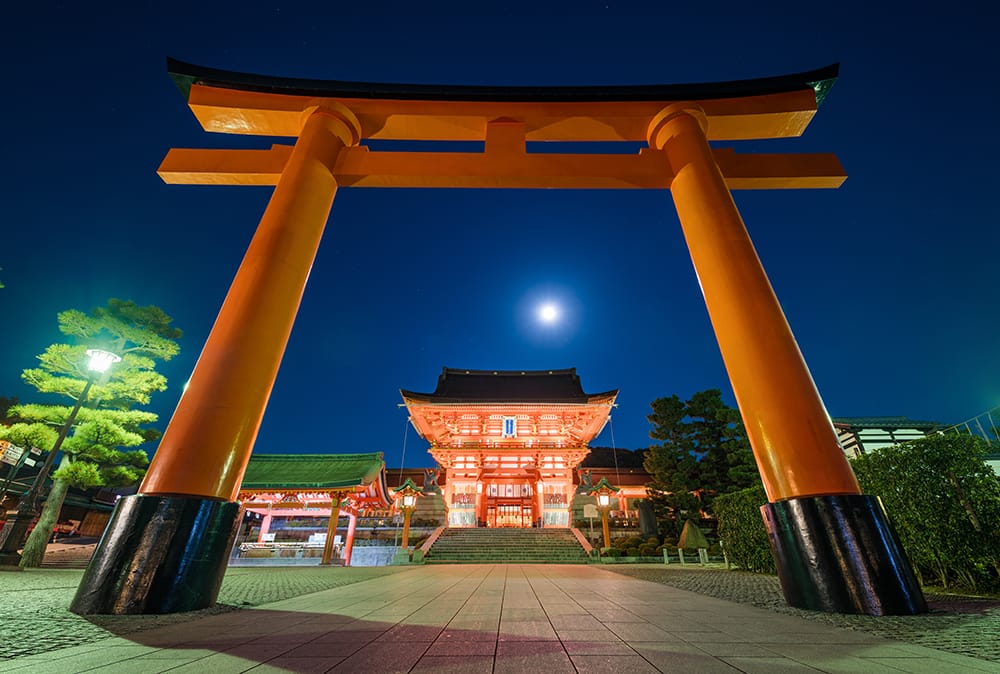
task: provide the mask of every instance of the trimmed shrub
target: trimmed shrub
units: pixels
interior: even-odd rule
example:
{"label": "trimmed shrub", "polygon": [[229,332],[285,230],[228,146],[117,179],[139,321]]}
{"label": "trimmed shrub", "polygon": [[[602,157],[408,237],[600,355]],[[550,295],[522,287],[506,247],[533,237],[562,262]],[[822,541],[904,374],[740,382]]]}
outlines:
{"label": "trimmed shrub", "polygon": [[637,557],[641,556],[639,548],[635,547],[630,547],[626,549],[626,555],[624,556],[631,557]]}
{"label": "trimmed shrub", "polygon": [[602,557],[617,557],[621,556],[621,552],[618,548],[612,547],[603,547],[600,553]]}
{"label": "trimmed shrub", "polygon": [[640,556],[646,557],[649,556],[656,556],[657,552],[655,547],[651,545],[642,545],[639,549]]}
{"label": "trimmed shrub", "polygon": [[730,562],[740,569],[757,573],[775,573],[776,569],[760,507],[768,501],[762,485],[715,497],[712,505],[718,519],[718,534]]}
{"label": "trimmed shrub", "polygon": [[655,547],[659,545],[660,545],[660,540],[656,537],[649,537],[646,541],[645,543],[646,545]]}
{"label": "trimmed shrub", "polygon": [[864,492],[880,498],[920,581],[934,583],[946,587],[954,586],[975,591],[1000,589],[1000,481],[985,461],[985,456],[997,447],[973,435],[938,434],[880,449],[852,460],[852,465]]}

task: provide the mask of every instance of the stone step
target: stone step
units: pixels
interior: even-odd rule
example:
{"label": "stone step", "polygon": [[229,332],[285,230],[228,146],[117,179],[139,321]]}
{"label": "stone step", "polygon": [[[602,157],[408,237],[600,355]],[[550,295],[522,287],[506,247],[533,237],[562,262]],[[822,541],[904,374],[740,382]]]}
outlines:
{"label": "stone step", "polygon": [[457,528],[445,530],[428,552],[426,559],[428,563],[585,563],[588,557],[570,529],[531,529]]}

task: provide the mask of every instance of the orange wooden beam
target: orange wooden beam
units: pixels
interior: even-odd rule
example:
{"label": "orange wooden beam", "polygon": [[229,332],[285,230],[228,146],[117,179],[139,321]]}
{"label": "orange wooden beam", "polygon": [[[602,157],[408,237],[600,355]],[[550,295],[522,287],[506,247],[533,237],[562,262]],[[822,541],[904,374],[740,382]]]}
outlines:
{"label": "orange wooden beam", "polygon": [[[425,187],[637,189],[667,189],[673,178],[666,169],[662,150],[644,149],[633,155],[583,154],[537,154],[496,150],[488,146],[485,153],[425,152],[380,152],[361,147],[345,148],[338,157],[333,172],[338,185],[360,187]],[[244,185],[275,185],[291,153],[291,146],[275,145],[269,150],[225,150],[171,149],[159,168],[157,173],[168,184]],[[713,154],[731,189],[838,188],[846,179],[846,174],[834,154],[740,154],[727,148],[714,150]]]}
{"label": "orange wooden beam", "polygon": [[[349,98],[321,98],[244,90],[196,84],[191,87],[187,103],[205,131],[240,134],[295,137],[301,128],[303,111],[333,101],[350,109],[360,121],[362,139],[428,140],[483,140],[486,124],[498,118],[515,118],[525,123],[528,141],[644,141],[650,120],[672,100],[634,101],[552,102],[421,100],[400,100]],[[726,141],[800,136],[811,121],[817,109],[815,92],[811,89],[766,95],[697,100],[709,119],[709,139]]]}

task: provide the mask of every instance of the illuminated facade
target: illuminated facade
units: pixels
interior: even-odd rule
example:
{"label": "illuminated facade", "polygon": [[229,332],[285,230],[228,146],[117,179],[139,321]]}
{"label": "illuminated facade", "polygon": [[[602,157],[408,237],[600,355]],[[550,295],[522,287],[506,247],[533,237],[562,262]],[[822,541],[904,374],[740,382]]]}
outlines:
{"label": "illuminated facade", "polygon": [[444,368],[434,393],[401,392],[415,430],[431,444],[429,451],[445,474],[442,489],[450,527],[494,527],[571,526],[570,508],[574,492],[574,470],[589,452],[588,443],[599,434],[607,422],[618,391],[589,394],[583,391],[575,369],[536,371],[487,371]]}

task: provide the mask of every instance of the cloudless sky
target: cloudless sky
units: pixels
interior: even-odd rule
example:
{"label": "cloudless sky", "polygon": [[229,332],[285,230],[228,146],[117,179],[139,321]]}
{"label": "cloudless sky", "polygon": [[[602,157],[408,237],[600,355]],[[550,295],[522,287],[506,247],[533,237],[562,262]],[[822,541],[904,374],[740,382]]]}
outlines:
{"label": "cloudless sky", "polygon": [[[669,3],[665,2],[325,3],[84,3],[39,1],[6,8],[0,32],[0,54],[4,65],[2,170],[0,394],[43,402],[19,375],[48,344],[59,341],[55,314],[67,308],[89,309],[115,297],[161,306],[184,332],[181,355],[162,368],[170,383],[152,406],[166,426],[270,194],[270,188],[164,185],[154,171],[170,147],[265,147],[285,140],[204,133],[165,72],[166,56],[211,67],[270,75],[364,81],[493,85],[663,84],[752,78],[797,72],[841,62],[841,77],[803,137],[736,145],[763,152],[836,152],[850,177],[840,190],[738,191],[735,197],[831,416],[901,415],[953,424],[1000,404],[999,312],[996,262],[1000,243],[995,161],[1000,154],[995,21],[969,3]],[[442,367],[521,370],[577,367],[586,392],[622,389],[612,423],[593,444],[632,449],[649,445],[646,415],[653,398],[720,387],[731,404],[732,394],[670,197],[667,191],[394,190],[340,189],[254,451],[271,453],[384,451],[389,465],[428,466],[427,446],[407,425],[398,390],[432,391]],[[563,307],[561,321],[539,324],[533,312],[546,299]]]}

